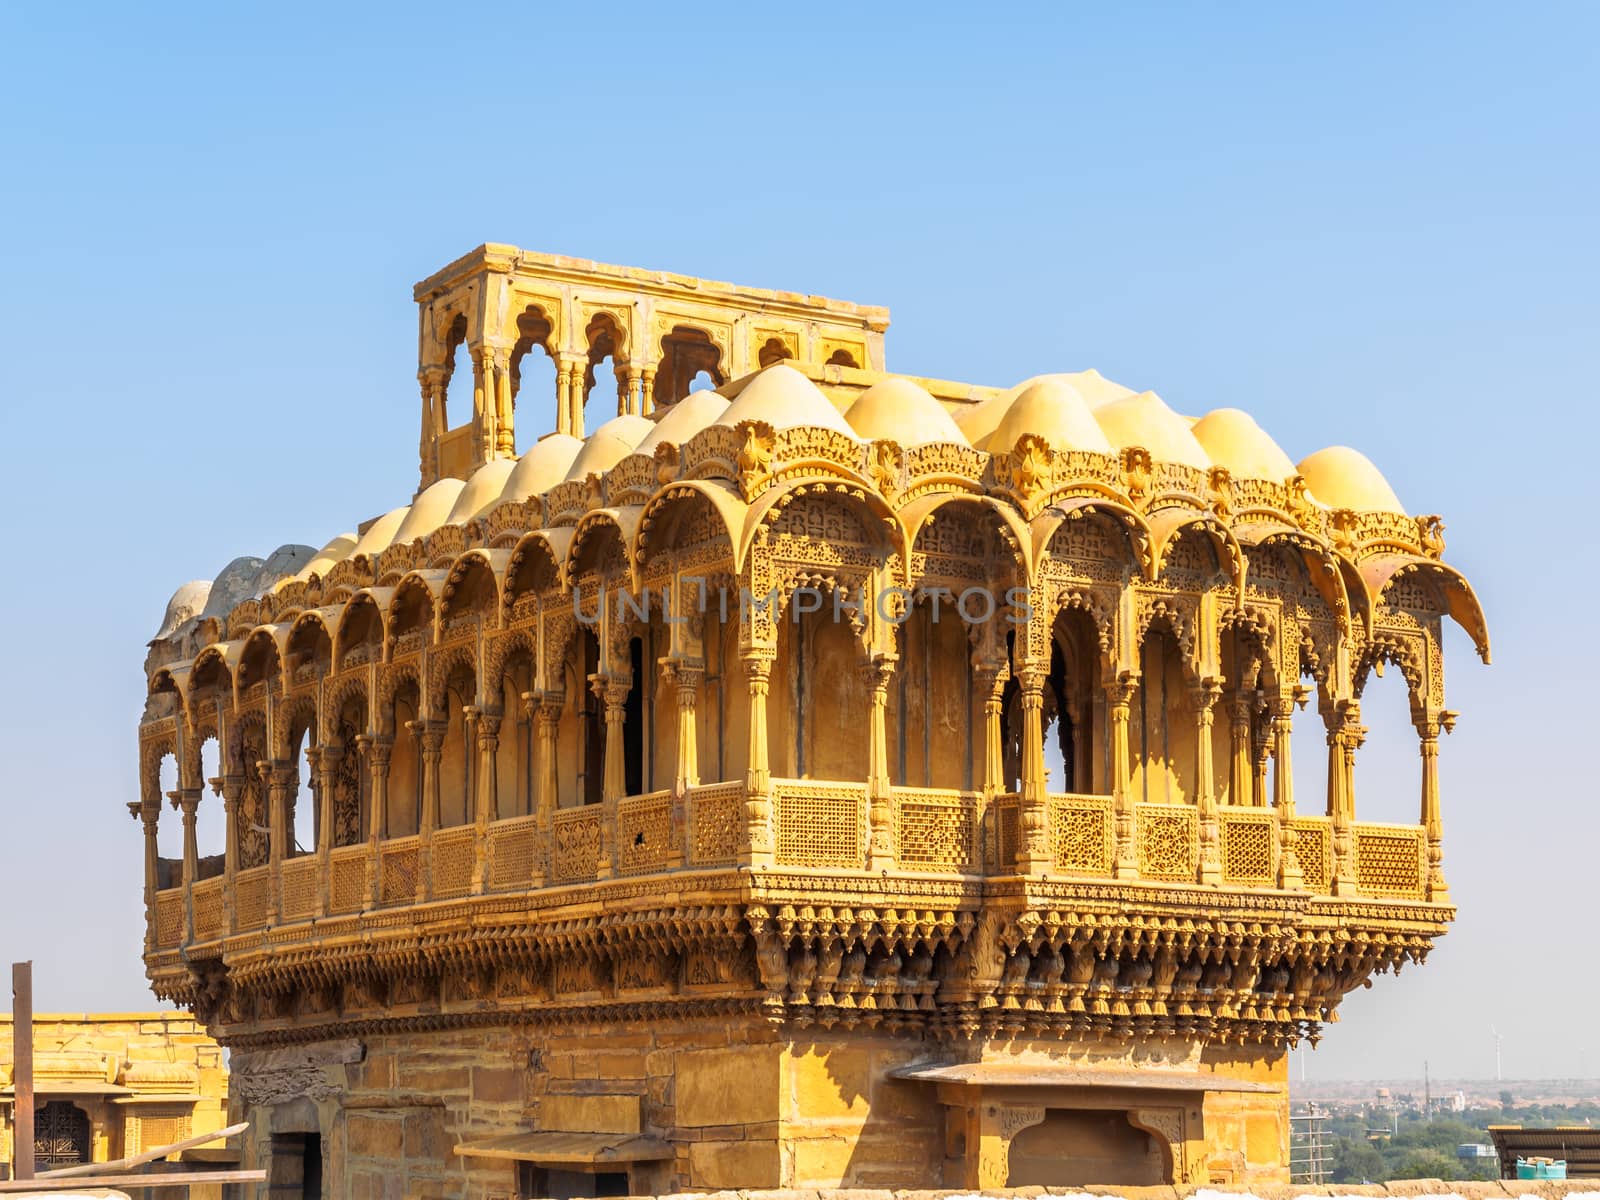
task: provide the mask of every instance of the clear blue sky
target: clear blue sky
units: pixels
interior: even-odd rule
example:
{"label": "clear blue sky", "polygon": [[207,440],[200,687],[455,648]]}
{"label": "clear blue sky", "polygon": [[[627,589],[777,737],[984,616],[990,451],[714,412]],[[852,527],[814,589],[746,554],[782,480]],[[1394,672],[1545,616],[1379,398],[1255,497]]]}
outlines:
{"label": "clear blue sky", "polygon": [[[291,540],[313,544],[408,497],[416,481],[415,280],[484,240],[890,305],[890,368],[993,384],[1090,365],[1194,414],[1225,404],[1250,409],[1293,456],[1348,441],[1374,457],[1412,511],[1446,514],[1450,558],[1475,580],[1491,617],[1497,664],[1478,667],[1463,636],[1453,639],[1449,698],[1465,715],[1443,752],[1446,860],[1461,918],[1427,966],[1352,997],[1309,1064],[1310,1076],[1492,1075],[1491,1023],[1504,1032],[1507,1075],[1600,1074],[1600,1043],[1582,1050],[1571,1014],[1597,994],[1593,700],[1594,482],[1600,8],[1591,5],[907,6],[897,10],[586,6],[534,7],[140,6],[8,4],[0,15],[0,394],[4,394],[5,646],[0,722],[5,779],[3,954],[36,959],[40,1008],[140,1006],[140,835],[122,806],[133,797],[144,648],[175,585]],[[1414,820],[1414,742],[1378,732],[1357,766],[1362,813]],[[1400,705],[1374,702],[1370,725],[1403,721]]]}

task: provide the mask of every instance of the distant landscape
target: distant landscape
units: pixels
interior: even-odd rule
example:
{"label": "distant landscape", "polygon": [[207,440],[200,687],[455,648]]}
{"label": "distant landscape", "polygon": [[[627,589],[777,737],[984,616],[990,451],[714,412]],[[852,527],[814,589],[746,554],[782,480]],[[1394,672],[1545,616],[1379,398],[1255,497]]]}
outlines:
{"label": "distant landscape", "polygon": [[1474,1180],[1500,1177],[1495,1158],[1474,1156],[1463,1148],[1490,1145],[1489,1125],[1519,1124],[1527,1127],[1600,1124],[1600,1079],[1494,1081],[1404,1078],[1386,1080],[1293,1082],[1290,1107],[1297,1119],[1320,1113],[1321,1153],[1310,1146],[1314,1121],[1295,1120],[1295,1180],[1308,1182],[1312,1160],[1320,1157],[1327,1182],[1356,1184],[1408,1179]]}

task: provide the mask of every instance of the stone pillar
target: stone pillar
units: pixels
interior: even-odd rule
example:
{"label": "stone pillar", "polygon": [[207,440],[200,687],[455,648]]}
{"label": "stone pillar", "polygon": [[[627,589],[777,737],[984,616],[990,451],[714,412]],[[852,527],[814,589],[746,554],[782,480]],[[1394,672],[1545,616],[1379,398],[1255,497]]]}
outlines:
{"label": "stone pillar", "polygon": [[225,820],[224,874],[225,878],[224,899],[225,927],[229,934],[236,931],[236,919],[234,899],[236,878],[238,869],[239,813],[245,778],[240,774],[232,773],[221,776],[218,782],[224,800]]}
{"label": "stone pillar", "polygon": [[647,365],[640,368],[641,398],[641,414],[648,415],[655,409],[654,390],[656,371],[654,366]]}
{"label": "stone pillar", "polygon": [[325,915],[331,907],[331,854],[335,833],[335,820],[334,807],[336,802],[338,773],[345,751],[343,743],[335,741],[324,744],[318,751],[317,764],[319,820],[317,833],[318,879],[317,916]]}
{"label": "stone pillar", "polygon": [[619,370],[619,415],[627,414],[642,415],[643,410],[640,392],[641,378],[639,369],[629,362]]}
{"label": "stone pillar", "polygon": [[563,434],[573,435],[572,402],[572,384],[573,366],[569,359],[562,357],[557,360],[557,393],[556,402],[557,408],[556,431]]}
{"label": "stone pillar", "polygon": [[1438,772],[1439,735],[1442,727],[1448,729],[1440,720],[1425,716],[1415,722],[1419,737],[1422,766],[1420,820],[1426,840],[1426,897],[1430,902],[1450,903],[1449,891],[1442,872],[1442,824]]}
{"label": "stone pillar", "polygon": [[742,655],[749,691],[748,747],[745,816],[745,847],[740,857],[742,865],[770,864],[773,851],[772,805],[767,726],[767,705],[770,677],[775,651],[762,646],[745,651]]}
{"label": "stone pillar", "polygon": [[198,880],[198,852],[196,831],[197,811],[203,789],[196,787],[179,789],[172,794],[174,806],[180,810],[183,830],[183,879],[185,890],[185,928],[183,940],[186,945],[194,940],[194,906],[193,889]]}
{"label": "stone pillar", "polygon": [[1230,728],[1230,771],[1229,778],[1230,804],[1245,806],[1255,803],[1252,772],[1253,754],[1251,723],[1252,698],[1242,689],[1235,693],[1229,704]]}
{"label": "stone pillar", "polygon": [[1114,876],[1118,878],[1133,878],[1138,876],[1138,858],[1135,799],[1131,789],[1131,771],[1130,732],[1131,702],[1138,685],[1133,679],[1120,679],[1105,686],[1106,701],[1109,717],[1111,775],[1115,827]]}
{"label": "stone pillar", "polygon": [[524,698],[538,705],[536,712],[537,760],[534,805],[539,850],[535,854],[533,886],[542,886],[545,881],[549,847],[552,835],[553,817],[558,802],[558,732],[564,701],[563,693],[546,692],[541,695],[530,693]]}
{"label": "stone pillar", "polygon": [[888,765],[886,712],[889,686],[894,677],[896,658],[893,654],[879,654],[869,659],[864,666],[870,701],[868,737],[867,797],[868,805],[868,847],[867,868],[872,871],[893,869],[896,855],[892,782]]}
{"label": "stone pillar", "polygon": [[380,841],[385,832],[388,797],[389,768],[393,742],[390,737],[363,737],[357,741],[366,751],[370,779],[368,843],[369,847],[364,898],[364,908],[375,907],[380,897]]}
{"label": "stone pillar", "polygon": [[675,686],[677,722],[675,734],[676,748],[676,763],[674,772],[671,840],[668,853],[668,868],[676,868],[688,859],[688,795],[699,783],[697,701],[704,678],[704,663],[697,659],[666,659],[662,662]]}
{"label": "stone pillar", "polygon": [[1270,702],[1273,754],[1275,765],[1273,776],[1273,805],[1279,828],[1280,840],[1279,887],[1298,888],[1303,885],[1302,873],[1295,848],[1297,836],[1292,824],[1295,814],[1291,742],[1292,715],[1297,702],[1295,692],[1277,694]]}
{"label": "stone pillar", "polygon": [[1191,688],[1191,697],[1196,719],[1196,790],[1195,801],[1198,811],[1200,842],[1198,881],[1203,884],[1220,885],[1222,878],[1219,811],[1215,792],[1213,742],[1214,707],[1221,694],[1221,686],[1213,681],[1205,681]]}
{"label": "stone pillar", "polygon": [[513,404],[510,380],[510,352],[504,348],[496,348],[493,352],[493,359],[495,386],[494,390],[496,417],[496,430],[495,457],[515,455]]}
{"label": "stone pillar", "polygon": [[978,662],[975,668],[974,686],[978,694],[982,696],[984,713],[981,779],[982,807],[979,826],[983,829],[986,848],[983,861],[986,867],[998,869],[999,827],[995,798],[1005,791],[1002,724],[1004,688],[1009,679],[1009,667],[1003,662]]}
{"label": "stone pillar", "polygon": [[130,804],[129,809],[141,822],[144,838],[144,895],[146,914],[145,953],[149,954],[155,947],[155,927],[156,895],[159,888],[159,859],[157,837],[160,803],[159,798],[148,798],[139,802]]}
{"label": "stone pillar", "polygon": [[419,826],[419,842],[417,888],[417,901],[421,902],[431,898],[431,841],[438,826],[440,807],[440,763],[445,730],[441,723],[425,719],[409,723],[419,738],[421,747],[422,799]]}
{"label": "stone pillar", "polygon": [[1340,896],[1354,895],[1358,890],[1358,868],[1355,848],[1353,778],[1355,752],[1364,739],[1365,730],[1360,725],[1358,702],[1352,700],[1337,704],[1327,716],[1329,753],[1328,762],[1327,811],[1330,821],[1333,850],[1332,894]]}
{"label": "stone pillar", "polygon": [[269,900],[268,911],[275,923],[282,921],[282,895],[281,876],[283,862],[288,856],[290,830],[289,813],[289,796],[298,783],[298,775],[292,764],[279,764],[263,760],[256,764],[262,779],[269,784]]}
{"label": "stone pillar", "polygon": [[1047,870],[1050,864],[1046,779],[1043,750],[1043,690],[1046,672],[1028,664],[1018,674],[1022,723],[1020,778],[1018,854],[1015,870],[1022,874],[1039,874]]}
{"label": "stone pillar", "polygon": [[492,351],[486,346],[481,345],[470,350],[474,374],[473,402],[474,440],[474,465],[482,464],[492,457],[496,439],[496,425],[494,409]]}
{"label": "stone pillar", "polygon": [[498,818],[498,783],[497,756],[501,716],[498,712],[479,711],[476,719],[479,763],[476,779],[474,817],[475,828],[473,873],[471,886],[474,894],[482,894],[487,882],[487,858],[490,823]]}
{"label": "stone pillar", "polygon": [[604,749],[601,800],[602,804],[600,846],[597,876],[603,879],[612,873],[616,859],[615,827],[618,802],[627,794],[625,730],[626,700],[630,691],[630,681],[597,674],[592,679],[594,694],[604,705]]}

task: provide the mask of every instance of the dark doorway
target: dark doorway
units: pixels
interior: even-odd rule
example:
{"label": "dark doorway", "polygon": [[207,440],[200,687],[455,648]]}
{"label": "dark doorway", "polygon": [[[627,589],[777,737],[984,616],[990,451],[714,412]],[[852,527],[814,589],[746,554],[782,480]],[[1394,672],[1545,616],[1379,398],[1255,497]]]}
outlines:
{"label": "dark doorway", "polygon": [[37,1172],[90,1162],[90,1123],[86,1112],[67,1101],[56,1100],[47,1102],[38,1110],[35,1120],[35,1164]]}

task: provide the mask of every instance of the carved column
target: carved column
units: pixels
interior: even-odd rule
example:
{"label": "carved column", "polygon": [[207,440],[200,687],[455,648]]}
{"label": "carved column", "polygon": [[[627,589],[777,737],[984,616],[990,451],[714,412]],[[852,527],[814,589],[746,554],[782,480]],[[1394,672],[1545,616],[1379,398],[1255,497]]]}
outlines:
{"label": "carved column", "polygon": [[1115,842],[1114,876],[1118,878],[1133,878],[1138,876],[1138,854],[1135,818],[1135,801],[1131,788],[1131,766],[1130,733],[1131,702],[1138,686],[1137,682],[1129,678],[1122,678],[1105,686],[1110,729],[1111,786],[1114,804]]}
{"label": "carved column", "polygon": [[1260,700],[1253,708],[1252,733],[1252,744],[1254,753],[1252,783],[1252,799],[1255,807],[1264,808],[1268,807],[1268,791],[1267,780],[1274,744],[1269,703]]}
{"label": "carved column", "polygon": [[562,357],[557,362],[556,432],[571,435],[573,431],[571,395],[573,366],[569,359]]}
{"label": "carved column", "polygon": [[291,791],[298,785],[298,775],[293,765],[260,761],[257,765],[262,778],[269,783],[269,911],[275,923],[282,920],[282,863],[289,855],[290,842],[289,799]]}
{"label": "carved column", "polygon": [[422,398],[422,416],[419,453],[422,488],[439,479],[440,471],[438,441],[447,430],[447,414],[445,410],[446,390],[446,371],[443,366],[425,367],[418,375]]}
{"label": "carved column", "polygon": [[417,887],[417,901],[421,902],[431,898],[432,885],[431,854],[432,837],[438,827],[440,807],[440,765],[445,729],[442,723],[429,720],[421,720],[410,723],[419,738],[421,750],[422,780],[422,798],[419,825],[419,841]]}
{"label": "carved column", "polygon": [[238,860],[240,802],[243,794],[244,778],[241,774],[233,773],[222,776],[215,782],[220,788],[224,800],[225,820],[224,872],[225,878],[224,898],[225,928],[230,934],[236,931],[236,919],[234,899]]}
{"label": "carved column", "polygon": [[1353,778],[1355,752],[1364,739],[1365,730],[1360,726],[1359,703],[1353,700],[1338,703],[1327,715],[1329,756],[1328,760],[1327,811],[1330,821],[1334,860],[1332,889],[1334,896],[1354,895],[1358,889],[1358,868],[1355,852]]}
{"label": "carved column", "polygon": [[1021,874],[1038,874],[1047,870],[1050,862],[1046,782],[1043,748],[1043,688],[1047,673],[1030,664],[1018,673],[1022,727],[1020,778],[1018,858],[1014,868]]}
{"label": "carved column", "polygon": [[1296,693],[1277,694],[1269,703],[1275,764],[1273,775],[1273,806],[1279,826],[1280,842],[1279,887],[1298,888],[1304,883],[1295,847],[1297,836],[1292,824],[1295,814],[1291,744],[1292,715],[1296,704]]}
{"label": "carved column", "polygon": [[773,851],[771,782],[769,763],[767,723],[767,702],[774,651],[764,647],[746,651],[742,656],[749,688],[749,711],[745,817],[746,823],[745,849],[740,855],[742,864],[770,863]]}
{"label": "carved column", "polygon": [[493,350],[494,387],[496,426],[495,456],[509,456],[515,454],[515,445],[513,415],[513,401],[511,392],[509,351],[504,347]]}
{"label": "carved column", "polygon": [[537,816],[538,849],[534,857],[533,886],[542,886],[545,881],[554,814],[558,798],[558,741],[559,725],[565,697],[561,692],[546,692],[536,698],[533,692],[525,698],[536,704],[537,764],[536,772],[537,788],[534,800],[534,811]]}
{"label": "carved column", "polygon": [[393,744],[391,737],[362,737],[357,742],[365,751],[370,774],[370,809],[368,837],[369,848],[363,908],[374,908],[381,897],[381,881],[380,840],[385,835],[388,800],[389,770]]}
{"label": "carved column", "polygon": [[474,429],[474,465],[480,465],[491,458],[496,441],[496,424],[494,408],[493,378],[494,374],[492,352],[489,347],[481,345],[470,350],[474,374],[473,405]]}
{"label": "carved column", "polygon": [[668,854],[668,867],[673,868],[683,865],[688,853],[687,839],[688,825],[688,793],[699,784],[697,703],[704,676],[704,666],[700,660],[668,659],[662,662],[675,685],[677,718],[676,733],[676,765],[674,774],[672,816],[672,834]]}
{"label": "carved column", "polygon": [[1221,694],[1221,686],[1213,681],[1206,681],[1192,688],[1191,695],[1196,721],[1196,801],[1200,835],[1198,881],[1203,884],[1221,884],[1222,874],[1219,814],[1215,791],[1213,745],[1214,707]]}
{"label": "carved column", "polygon": [[477,747],[479,758],[474,814],[475,833],[473,874],[471,887],[474,894],[480,894],[485,890],[487,879],[487,861],[490,822],[498,818],[498,783],[497,756],[501,718],[498,713],[482,711],[477,714]]}
{"label": "carved column", "polygon": [[641,406],[640,411],[642,415],[648,415],[655,409],[654,394],[654,388],[656,371],[653,366],[646,365],[640,368],[641,400]]}
{"label": "carved column", "polygon": [[316,915],[325,915],[331,908],[331,853],[335,837],[335,806],[337,802],[338,773],[346,749],[342,742],[334,741],[325,743],[318,751],[317,764],[319,818],[317,844],[318,866],[318,891]]}
{"label": "carved column", "polygon": [[619,373],[620,390],[619,401],[619,415],[624,414],[642,415],[643,411],[641,392],[641,371],[630,363],[625,365]]}
{"label": "carved column", "polygon": [[998,868],[999,839],[998,814],[994,801],[1005,789],[1002,735],[1003,698],[1005,686],[1009,679],[1009,666],[1002,662],[979,662],[975,669],[975,688],[983,698],[984,716],[983,755],[981,779],[982,803],[980,822],[989,849],[985,855],[985,863],[992,868]]}
{"label": "carved column", "polygon": [[598,875],[603,878],[611,873],[615,860],[615,827],[618,802],[626,795],[626,752],[624,731],[627,699],[630,691],[629,681],[598,674],[592,681],[594,694],[604,705],[604,755],[603,764],[601,829]]}
{"label": "carved column", "polygon": [[180,788],[171,794],[174,806],[181,812],[183,836],[183,879],[185,890],[185,930],[183,939],[186,945],[194,940],[194,904],[193,889],[198,880],[198,852],[196,830],[197,810],[203,789],[197,788]]}
{"label": "carved column", "polygon": [[1250,695],[1242,689],[1235,693],[1229,704],[1230,728],[1230,763],[1229,786],[1231,804],[1241,806],[1251,805],[1256,802],[1253,784],[1253,753],[1251,719],[1253,699]]}
{"label": "carved column", "polygon": [[891,654],[879,654],[868,660],[864,667],[870,698],[868,741],[867,795],[868,801],[868,870],[893,869],[896,855],[892,783],[888,765],[886,712],[889,686],[894,676],[896,657]]}
{"label": "carved column", "polygon": [[145,953],[150,954],[155,945],[156,896],[159,889],[159,858],[157,836],[160,803],[159,798],[148,798],[129,807],[141,822],[144,836],[144,892],[146,915]]}
{"label": "carved column", "polygon": [[1426,872],[1425,883],[1427,900],[1438,903],[1450,903],[1449,891],[1442,872],[1442,823],[1438,771],[1439,736],[1442,727],[1448,729],[1441,721],[1424,716],[1415,723],[1419,734],[1422,765],[1420,820],[1426,840]]}

